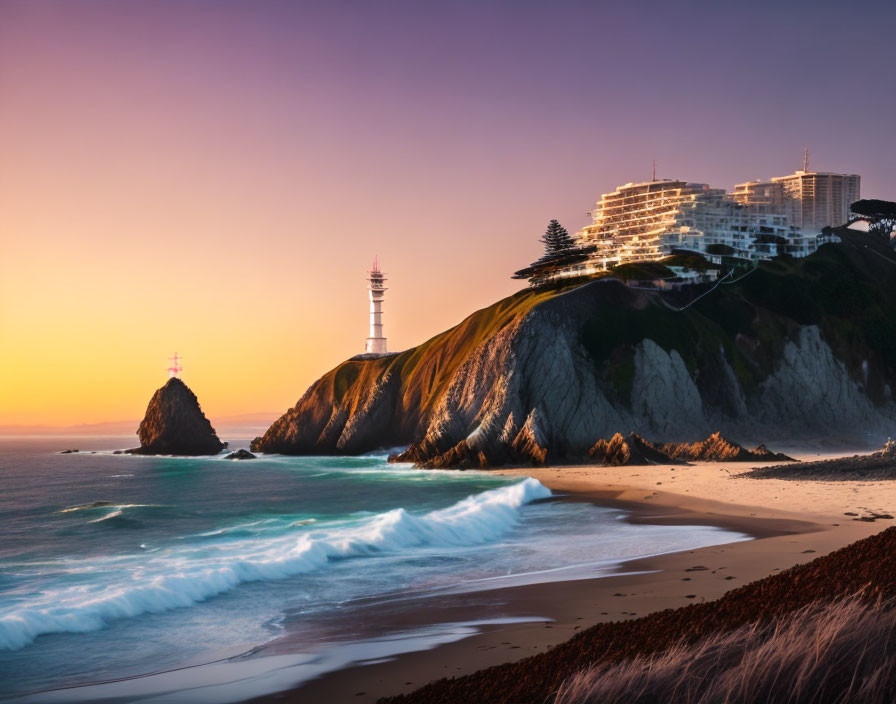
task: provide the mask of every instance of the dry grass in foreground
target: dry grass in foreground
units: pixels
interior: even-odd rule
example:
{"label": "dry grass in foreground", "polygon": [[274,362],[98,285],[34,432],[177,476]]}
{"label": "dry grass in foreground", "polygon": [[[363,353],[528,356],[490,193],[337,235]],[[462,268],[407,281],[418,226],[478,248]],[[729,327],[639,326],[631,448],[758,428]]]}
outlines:
{"label": "dry grass in foreground", "polygon": [[[784,632],[787,624],[793,625],[793,635],[804,629],[811,644],[815,642],[808,626],[812,614],[824,613],[824,604],[843,604],[843,599],[855,598],[855,609],[866,603],[870,615],[877,609],[883,622],[885,611],[876,605],[896,601],[896,526],[817,559],[736,589],[716,600],[652,614],[632,620],[598,624],[546,652],[517,661],[487,668],[466,676],[435,681],[415,691],[385,700],[396,704],[494,704],[507,701],[516,704],[543,704],[554,701],[560,688],[568,687],[572,678],[595,667],[610,669],[625,663],[659,663],[676,648],[693,655],[700,643],[710,643],[736,632],[774,633],[776,628]],[[797,700],[789,697],[789,691],[782,686],[778,699],[763,699],[749,679],[741,679],[740,686],[745,688],[727,702],[824,702],[867,701],[862,697]],[[677,702],[678,698],[639,699],[630,691],[623,700]],[[847,654],[839,647],[829,652],[837,657]]]}
{"label": "dry grass in foreground", "polygon": [[817,603],[765,624],[755,624],[712,635],[693,644],[679,643],[665,651],[616,663],[605,663],[575,675],[564,683],[555,699],[556,704],[658,704],[672,702],[684,704],[749,704],[755,702],[770,704],[818,704],[856,702],[867,704],[888,704],[896,699],[896,613],[890,605],[869,605],[853,597],[833,603]]}

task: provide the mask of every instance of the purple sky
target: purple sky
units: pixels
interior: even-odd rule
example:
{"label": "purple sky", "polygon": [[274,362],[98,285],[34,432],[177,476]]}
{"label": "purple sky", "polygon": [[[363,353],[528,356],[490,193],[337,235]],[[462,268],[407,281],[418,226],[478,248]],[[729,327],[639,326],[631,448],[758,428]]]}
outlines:
{"label": "purple sky", "polygon": [[[177,349],[220,390],[220,413],[284,408],[322,372],[361,349],[367,332],[363,274],[376,253],[391,277],[385,324],[393,349],[411,347],[520,286],[507,276],[539,255],[538,239],[551,217],[576,231],[600,194],[628,181],[647,180],[655,158],[659,175],[725,186],[795,171],[807,146],[815,169],[861,173],[863,196],[896,199],[895,2],[403,2],[356,2],[0,0],[0,227],[8,273],[0,281],[0,322],[8,338],[33,341],[2,352],[2,362],[27,370],[7,392],[0,419],[41,418],[40,396],[24,392],[43,382],[52,395],[62,379],[95,380],[97,355],[116,357],[118,400],[97,400],[93,420],[121,417],[134,401],[129,378]],[[49,332],[68,326],[73,354],[52,359]],[[127,346],[116,327],[126,320],[154,333]],[[258,337],[216,340],[222,318]],[[266,370],[234,387],[233,380],[261,357]],[[86,419],[74,386],[67,418]]]}

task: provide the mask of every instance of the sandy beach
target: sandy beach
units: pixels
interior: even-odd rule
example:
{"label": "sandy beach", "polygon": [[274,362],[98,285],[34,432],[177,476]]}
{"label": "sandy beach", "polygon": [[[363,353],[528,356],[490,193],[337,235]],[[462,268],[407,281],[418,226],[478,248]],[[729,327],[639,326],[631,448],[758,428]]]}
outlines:
{"label": "sandy beach", "polygon": [[[625,562],[621,574],[594,579],[576,579],[461,594],[421,604],[419,622],[399,624],[408,629],[434,624],[531,617],[529,622],[478,626],[478,634],[429,650],[409,653],[385,662],[352,666],[323,676],[296,689],[266,697],[258,701],[296,701],[369,702],[410,691],[439,678],[466,674],[492,665],[509,662],[541,652],[564,641],[592,624],[636,618],[654,612],[718,598],[729,590],[828,553],[895,524],[891,519],[859,520],[877,514],[896,514],[896,482],[813,481],[747,478],[735,475],[763,464],[709,463],[686,466],[595,467],[591,466],[529,468],[500,470],[502,474],[534,477],[570,501],[589,501],[626,510],[631,522],[716,526],[747,534],[753,539]],[[789,453],[806,461],[845,454]]]}

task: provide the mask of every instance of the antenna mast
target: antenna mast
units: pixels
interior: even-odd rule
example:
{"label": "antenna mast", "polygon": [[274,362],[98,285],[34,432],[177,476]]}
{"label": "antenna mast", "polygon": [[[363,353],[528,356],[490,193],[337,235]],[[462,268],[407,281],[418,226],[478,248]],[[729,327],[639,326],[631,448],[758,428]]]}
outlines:
{"label": "antenna mast", "polygon": [[810,152],[807,146],[804,151],[803,172],[809,172],[809,164]]}
{"label": "antenna mast", "polygon": [[652,181],[656,182],[656,161],[654,158],[653,162]]}
{"label": "antenna mast", "polygon": [[182,358],[176,351],[173,356],[168,358],[172,362],[172,366],[167,369],[170,378],[179,378],[180,371],[182,373],[182,368],[179,363]]}

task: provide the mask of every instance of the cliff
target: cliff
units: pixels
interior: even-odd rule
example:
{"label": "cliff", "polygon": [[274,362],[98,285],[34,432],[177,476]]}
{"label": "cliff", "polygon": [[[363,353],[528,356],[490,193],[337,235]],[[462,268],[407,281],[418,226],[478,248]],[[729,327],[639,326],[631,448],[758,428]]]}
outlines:
{"label": "cliff", "polygon": [[696,441],[719,429],[730,438],[796,441],[823,438],[880,443],[891,432],[896,415],[892,395],[896,356],[896,255],[865,234],[845,232],[843,244],[825,245],[809,258],[766,261],[750,274],[717,288],[681,311],[694,292],[665,293],[632,289],[610,278],[564,289],[520,292],[474,314],[455,327],[410,350],[384,358],[347,360],[314,383],[296,404],[251,445],[253,450],[294,454],[352,454],[400,445],[411,445],[403,458],[429,466],[492,466],[509,462],[581,461],[597,440],[633,430],[657,442]]}
{"label": "cliff", "polygon": [[155,392],[149,404],[144,418],[140,424],[137,433],[141,444],[139,448],[127,451],[132,454],[205,455],[216,454],[227,446],[218,439],[213,427],[202,411],[197,398],[185,383],[178,378],[170,378],[166,384]]}

